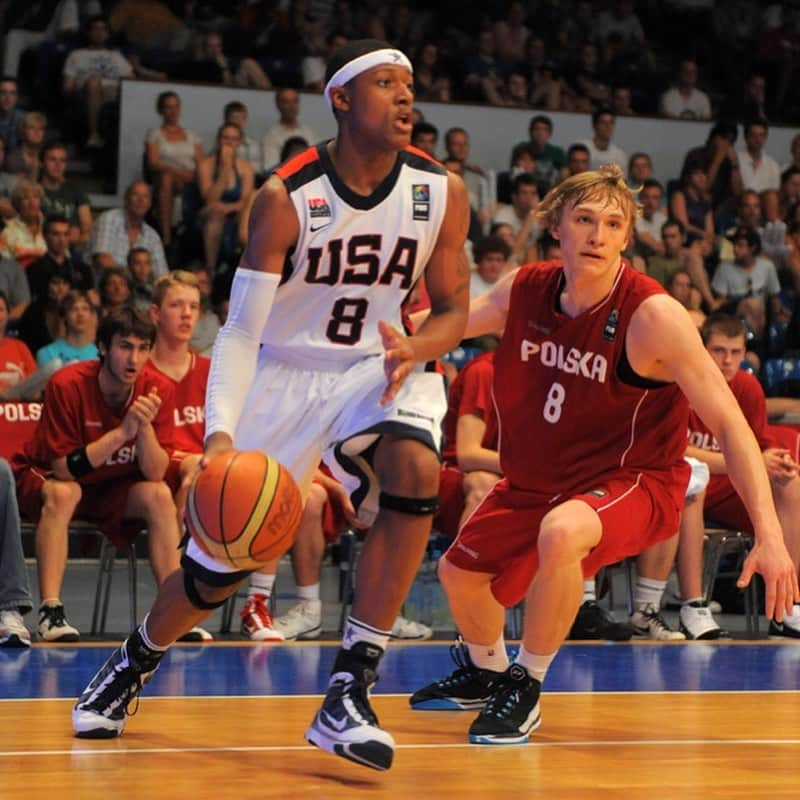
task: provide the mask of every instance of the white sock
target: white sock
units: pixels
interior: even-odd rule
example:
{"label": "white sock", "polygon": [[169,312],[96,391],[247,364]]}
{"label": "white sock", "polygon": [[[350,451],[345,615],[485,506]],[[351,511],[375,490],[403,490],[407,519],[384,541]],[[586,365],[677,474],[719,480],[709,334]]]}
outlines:
{"label": "white sock", "polygon": [[584,587],[583,602],[596,602],[596,586],[595,579],[593,578],[584,581]]}
{"label": "white sock", "polygon": [[390,635],[390,631],[382,631],[350,616],[347,620],[344,631],[342,643],[342,647],[345,651],[351,649],[356,643],[360,641],[375,645],[385,651],[389,641]]}
{"label": "white sock", "polygon": [[139,633],[142,640],[146,647],[156,652],[164,652],[168,649],[169,645],[161,646],[154,643],[150,638],[147,632],[147,622],[149,618],[149,613],[148,613],[139,627]]}
{"label": "white sock", "polygon": [[651,605],[656,611],[660,610],[662,599],[667,585],[667,581],[661,581],[638,576],[637,577],[634,588],[634,609],[640,611]]}
{"label": "white sock", "polygon": [[297,587],[297,598],[303,601],[311,601],[320,599],[320,583],[318,582],[311,585]]}
{"label": "white sock", "polygon": [[503,634],[491,645],[481,645],[464,642],[465,646],[467,647],[472,661],[477,668],[491,670],[497,672],[503,672],[509,665],[509,660],[504,641]]}
{"label": "white sock", "polygon": [[557,652],[546,655],[539,655],[532,653],[521,646],[519,651],[516,657],[515,662],[525,668],[530,676],[540,682],[543,682],[549,667]]}
{"label": "white sock", "polygon": [[705,598],[701,596],[693,597],[682,601],[682,606],[688,606],[694,603],[705,603]]}
{"label": "white sock", "polygon": [[248,590],[248,597],[257,594],[264,595],[269,599],[276,579],[276,574],[265,574],[256,572],[250,575],[250,582]]}

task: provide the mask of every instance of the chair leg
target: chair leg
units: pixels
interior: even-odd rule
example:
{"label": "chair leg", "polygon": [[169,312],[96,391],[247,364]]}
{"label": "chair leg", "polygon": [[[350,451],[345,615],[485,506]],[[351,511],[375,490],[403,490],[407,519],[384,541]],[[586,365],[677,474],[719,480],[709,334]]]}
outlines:
{"label": "chair leg", "polygon": [[105,632],[106,621],[115,554],[115,550],[113,546],[106,538],[102,536],[94,604],[91,627],[91,634],[95,635]]}
{"label": "chair leg", "polygon": [[135,631],[138,623],[137,582],[137,560],[135,550],[135,543],[131,543],[128,552],[128,574],[129,596],[130,620],[130,630]]}
{"label": "chair leg", "polygon": [[223,634],[230,634],[237,595],[235,592],[225,602],[222,608],[221,616],[220,633]]}

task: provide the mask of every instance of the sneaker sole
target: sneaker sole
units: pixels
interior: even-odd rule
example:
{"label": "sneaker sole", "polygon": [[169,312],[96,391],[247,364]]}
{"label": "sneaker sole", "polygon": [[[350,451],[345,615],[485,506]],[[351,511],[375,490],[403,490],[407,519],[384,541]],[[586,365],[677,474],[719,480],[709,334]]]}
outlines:
{"label": "sneaker sole", "polygon": [[513,745],[524,744],[528,742],[530,734],[537,730],[541,725],[541,714],[539,714],[525,733],[520,733],[516,735],[506,734],[469,734],[469,741],[474,744],[497,745]]}
{"label": "sneaker sole", "polygon": [[311,640],[319,638],[321,634],[321,626],[293,635],[284,635],[283,641],[296,641]]}
{"label": "sneaker sole", "polygon": [[480,711],[485,707],[488,697],[479,699],[434,698],[415,702],[412,700],[409,701],[412,709],[426,711],[436,710],[449,711]]}
{"label": "sneaker sole", "polygon": [[15,633],[9,633],[7,636],[0,640],[0,648],[19,649],[25,649],[31,647],[31,641]]}
{"label": "sneaker sole", "polygon": [[284,637],[278,634],[277,635],[273,632],[263,636],[258,635],[263,631],[257,631],[252,634],[242,630],[242,635],[251,641],[262,642],[282,642],[286,641]]}
{"label": "sneaker sole", "polygon": [[73,708],[72,717],[73,730],[76,738],[97,739],[109,739],[119,737],[124,731],[124,721],[117,723],[99,715]]}
{"label": "sneaker sole", "polygon": [[705,630],[698,635],[694,635],[681,623],[681,631],[685,636],[687,641],[709,641],[723,639],[730,639],[731,637],[730,633],[717,626]]}
{"label": "sneaker sole", "polygon": [[77,633],[67,633],[51,637],[40,633],[42,641],[54,643],[72,643],[80,641],[80,635]]}
{"label": "sneaker sole", "polygon": [[373,739],[363,742],[345,743],[332,739],[312,726],[305,732],[305,739],[314,746],[326,752],[346,759],[360,765],[380,771],[387,771],[393,763],[394,749],[386,744]]}

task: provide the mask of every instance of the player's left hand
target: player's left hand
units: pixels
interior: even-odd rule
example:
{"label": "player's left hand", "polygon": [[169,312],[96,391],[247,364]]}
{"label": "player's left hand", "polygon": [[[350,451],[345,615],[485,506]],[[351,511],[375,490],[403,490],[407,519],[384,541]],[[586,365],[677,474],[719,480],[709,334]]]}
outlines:
{"label": "player's left hand", "polygon": [[794,565],[781,536],[774,536],[769,538],[757,537],[755,544],[745,560],[736,586],[741,589],[745,589],[756,572],[761,574],[765,583],[765,613],[767,617],[781,623],[785,614],[791,614],[794,603],[800,602],[800,592],[797,575]]}
{"label": "player's left hand", "polygon": [[396,396],[402,385],[415,366],[416,362],[415,352],[409,338],[383,320],[379,320],[378,326],[385,352],[384,366],[387,379],[387,386],[380,400],[381,405],[391,402]]}
{"label": "player's left hand", "polygon": [[139,422],[141,427],[152,423],[156,417],[160,408],[162,402],[155,387],[152,387],[147,395],[141,395],[135,399],[131,405],[130,410]]}

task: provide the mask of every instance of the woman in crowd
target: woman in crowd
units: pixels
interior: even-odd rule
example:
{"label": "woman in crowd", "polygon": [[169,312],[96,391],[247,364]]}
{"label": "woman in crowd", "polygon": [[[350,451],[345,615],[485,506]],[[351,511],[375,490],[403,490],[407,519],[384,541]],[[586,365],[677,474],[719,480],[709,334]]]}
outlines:
{"label": "woman in crowd", "polygon": [[196,180],[198,164],[203,157],[201,141],[198,135],[180,125],[181,102],[179,97],[173,90],[160,93],[156,103],[157,112],[163,117],[161,127],[148,131],[146,156],[148,169],[155,185],[156,204],[162,239],[165,246],[171,243],[172,231],[173,198],[182,194],[185,185]]}
{"label": "woman in crowd", "polygon": [[11,203],[17,215],[7,221],[5,227],[0,234],[0,256],[15,259],[25,269],[34,261],[45,254],[47,248],[43,233],[43,216],[41,210],[43,190],[39,184],[25,178],[19,178],[11,194]]}
{"label": "woman in crowd", "polygon": [[236,124],[228,123],[221,126],[218,131],[215,151],[200,162],[198,169],[198,185],[204,204],[200,211],[205,255],[205,265],[213,275],[222,249],[228,257],[235,248],[238,218],[243,209],[248,207],[248,202],[254,188],[254,176],[252,166],[248,160],[237,156],[237,149],[241,143],[242,135],[241,129]]}

